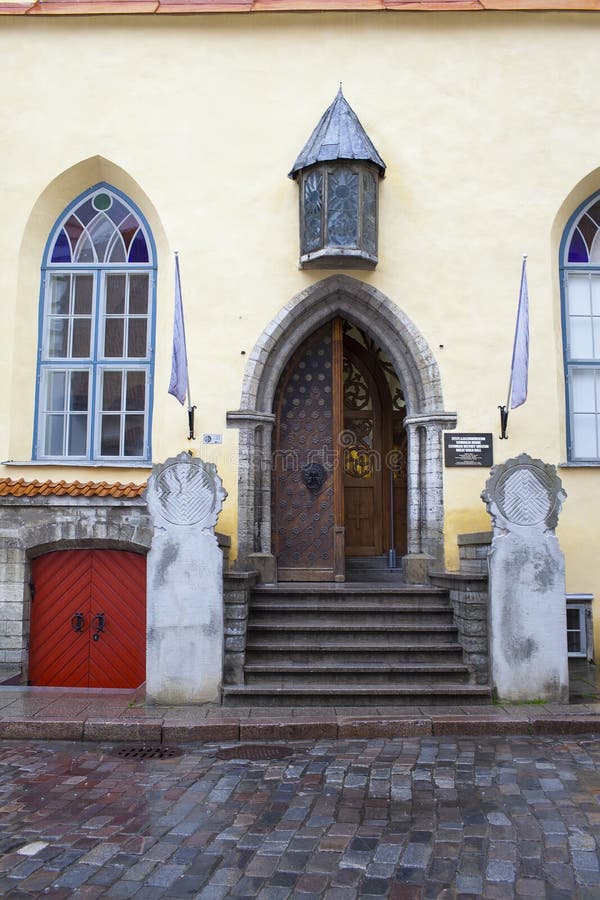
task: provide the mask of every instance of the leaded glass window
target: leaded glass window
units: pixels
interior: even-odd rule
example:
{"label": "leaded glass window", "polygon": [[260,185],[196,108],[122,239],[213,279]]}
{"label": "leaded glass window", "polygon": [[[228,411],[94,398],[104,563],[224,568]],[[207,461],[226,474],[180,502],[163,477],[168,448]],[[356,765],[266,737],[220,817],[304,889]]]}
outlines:
{"label": "leaded glass window", "polygon": [[58,222],[52,234],[43,267],[43,304],[37,403],[38,422],[34,444],[34,458],[76,461],[140,461],[150,459],[149,413],[151,402],[151,379],[155,269],[150,232],[132,203],[112,188],[101,185],[81,196]]}
{"label": "leaded glass window", "polygon": [[301,254],[300,263],[302,267],[344,267],[373,268],[377,263],[377,197],[379,176],[374,167],[368,163],[354,160],[319,164],[302,171],[299,178],[301,197],[300,216]]}

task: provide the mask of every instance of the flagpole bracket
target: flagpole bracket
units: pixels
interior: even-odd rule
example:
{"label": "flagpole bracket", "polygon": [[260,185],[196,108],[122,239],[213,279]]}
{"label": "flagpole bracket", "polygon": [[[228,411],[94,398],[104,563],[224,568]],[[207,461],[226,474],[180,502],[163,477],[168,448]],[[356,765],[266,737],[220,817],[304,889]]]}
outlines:
{"label": "flagpole bracket", "polygon": [[188,421],[189,429],[188,440],[195,440],[194,423],[194,413],[197,407],[194,405],[188,408]]}
{"label": "flagpole bracket", "polygon": [[500,412],[500,416],[501,432],[499,439],[504,440],[508,438],[507,431],[506,433],[508,418],[508,410],[506,406],[500,405],[498,408]]}

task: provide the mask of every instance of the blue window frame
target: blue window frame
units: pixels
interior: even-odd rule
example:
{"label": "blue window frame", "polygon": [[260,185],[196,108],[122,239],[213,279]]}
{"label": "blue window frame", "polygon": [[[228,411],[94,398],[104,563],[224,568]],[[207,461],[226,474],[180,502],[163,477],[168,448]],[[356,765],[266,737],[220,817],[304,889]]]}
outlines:
{"label": "blue window frame", "polygon": [[107,184],[97,184],[76,199],[57,221],[46,246],[42,267],[35,429],[33,459],[77,462],[143,462],[151,460],[150,447],[155,316],[156,253],[152,235],[140,211],[128,198]]}
{"label": "blue window frame", "polygon": [[565,230],[560,251],[563,339],[566,389],[568,460],[581,463],[600,463],[600,194],[596,194],[585,202],[573,215]]}

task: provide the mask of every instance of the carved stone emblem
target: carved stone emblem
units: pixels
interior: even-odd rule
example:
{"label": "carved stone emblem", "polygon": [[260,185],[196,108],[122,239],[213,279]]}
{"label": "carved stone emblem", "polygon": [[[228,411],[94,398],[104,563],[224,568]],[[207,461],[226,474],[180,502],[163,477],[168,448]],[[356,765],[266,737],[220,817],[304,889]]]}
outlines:
{"label": "carved stone emblem", "polygon": [[309,491],[316,493],[321,490],[327,477],[326,471],[323,465],[319,463],[311,463],[304,466],[301,471],[301,477],[304,484],[305,484]]}
{"label": "carved stone emblem", "polygon": [[556,526],[559,514],[566,496],[554,466],[545,464],[540,459],[532,459],[527,453],[492,468],[490,477],[481,496],[493,521],[494,527],[510,531],[534,527],[552,531]]}
{"label": "carved stone emblem", "polygon": [[227,494],[217,473],[215,465],[192,457],[184,452],[174,459],[167,460],[164,464],[157,466],[148,484],[147,495],[149,505],[155,504],[157,512],[169,523],[179,526],[199,526],[203,528],[211,528],[215,525],[224,500]]}

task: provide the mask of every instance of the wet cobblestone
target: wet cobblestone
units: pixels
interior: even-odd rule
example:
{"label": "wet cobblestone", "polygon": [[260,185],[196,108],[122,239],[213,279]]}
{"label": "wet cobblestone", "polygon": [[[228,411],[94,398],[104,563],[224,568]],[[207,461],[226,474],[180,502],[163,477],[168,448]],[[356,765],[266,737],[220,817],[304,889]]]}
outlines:
{"label": "wet cobblestone", "polygon": [[353,898],[403,900],[546,898],[553,900],[600,898],[600,743],[594,738],[537,737],[427,738],[295,742],[288,760],[216,760],[217,745],[189,745],[183,756],[168,760],[120,760],[110,745],[0,741],[0,895],[7,897],[156,898],[232,898],[349,900]]}

